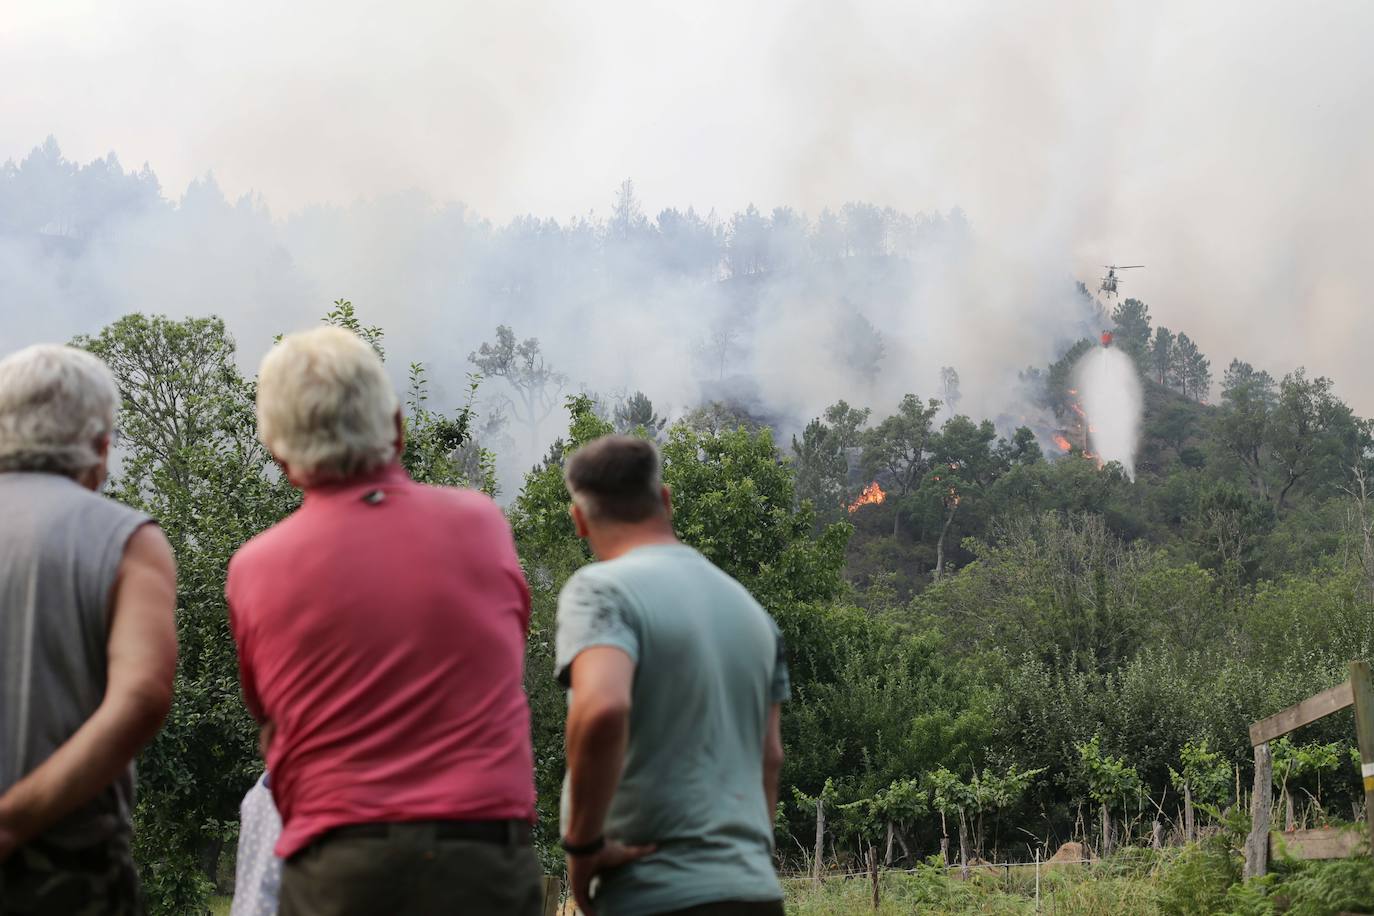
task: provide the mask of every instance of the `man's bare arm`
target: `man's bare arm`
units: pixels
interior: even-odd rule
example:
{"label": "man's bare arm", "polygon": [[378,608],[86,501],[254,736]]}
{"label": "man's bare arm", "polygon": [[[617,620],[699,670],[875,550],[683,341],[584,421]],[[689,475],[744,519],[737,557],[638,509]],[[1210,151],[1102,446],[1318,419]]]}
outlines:
{"label": "man's bare arm", "polygon": [[777,808],[779,792],[779,778],[784,755],[780,729],[780,704],[775,703],[770,706],[763,750],[763,777],[765,794],[768,805],[768,815],[771,824]]}
{"label": "man's bare arm", "polygon": [[[566,744],[570,809],[564,840],[575,846],[589,845],[603,837],[605,819],[621,777],[629,733],[629,718],[635,665],[627,653],[616,647],[592,647],[579,653],[571,664],[572,697],[567,719]],[[626,846],[617,840],[608,840],[598,851],[585,855],[569,855],[567,862],[571,890],[581,912],[589,916],[597,914],[589,892],[592,879],[606,869],[622,866],[655,851],[654,845]]]}
{"label": "man's bare arm", "polygon": [[107,650],[107,684],[104,698],[94,714],[42,764],[0,797],[0,861],[17,845],[39,834],[110,785],[142,748],[155,736],[170,708],[177,653],[174,612],[176,600],[175,563],[169,543],[160,528],[150,524],[137,529],[127,543],[113,591]]}
{"label": "man's bare arm", "polygon": [[609,647],[592,647],[578,654],[571,664],[571,696],[566,729],[566,756],[569,775],[570,812],[566,839],[576,844],[586,843],[599,837],[621,775],[628,738],[634,663],[622,649]]}

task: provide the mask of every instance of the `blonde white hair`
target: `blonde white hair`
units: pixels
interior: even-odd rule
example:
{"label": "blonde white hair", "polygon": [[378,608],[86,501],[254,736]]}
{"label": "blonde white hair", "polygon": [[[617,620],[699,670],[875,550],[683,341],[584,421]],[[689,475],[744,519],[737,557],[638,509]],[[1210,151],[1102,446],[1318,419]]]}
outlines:
{"label": "blonde white hair", "polygon": [[262,360],[257,387],[258,435],[271,453],[288,467],[296,480],[306,484],[352,478],[378,469],[395,459],[397,396],[374,349],[353,333],[340,328],[329,326],[285,336]]}
{"label": "blonde white hair", "polygon": [[0,360],[0,471],[38,471],[77,476],[102,462],[102,451],[113,431],[119,392],[111,371],[101,360],[86,351],[63,345],[40,344],[28,347]]}

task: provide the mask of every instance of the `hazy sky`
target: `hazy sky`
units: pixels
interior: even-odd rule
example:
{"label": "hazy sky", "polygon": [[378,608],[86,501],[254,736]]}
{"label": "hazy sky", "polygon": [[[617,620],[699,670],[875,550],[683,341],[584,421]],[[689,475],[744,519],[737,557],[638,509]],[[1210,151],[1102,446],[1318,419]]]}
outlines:
{"label": "hazy sky", "polygon": [[52,133],[70,158],[85,161],[113,150],[127,167],[150,163],[174,199],[194,176],[212,171],[228,195],[259,191],[275,212],[411,187],[465,203],[496,219],[524,211],[562,217],[608,207],[616,183],[634,177],[650,214],[661,207],[824,206],[859,198],[908,210],[964,208],[974,226],[1018,264],[1071,269],[1088,281],[1109,261],[1147,264],[1124,288],[1148,300],[1158,321],[1190,331],[1220,371],[1234,354],[1282,371],[1302,362],[1337,379],[1341,393],[1367,414],[1374,413],[1374,333],[1365,321],[1374,257],[1374,66],[1367,48],[1374,31],[1374,2],[1203,2],[678,2],[220,2],[0,0],[0,159],[19,157]]}

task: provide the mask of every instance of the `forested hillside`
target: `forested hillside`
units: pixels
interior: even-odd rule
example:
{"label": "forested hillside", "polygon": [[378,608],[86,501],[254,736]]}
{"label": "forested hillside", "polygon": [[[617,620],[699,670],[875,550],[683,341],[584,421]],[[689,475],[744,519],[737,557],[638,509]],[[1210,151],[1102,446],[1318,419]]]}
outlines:
{"label": "forested hillside", "polygon": [[[516,494],[509,511],[536,600],[526,679],[533,705],[543,841],[551,841],[561,769],[562,696],[551,677],[551,625],[558,587],[588,556],[569,526],[559,464],[566,448],[615,428],[661,439],[681,535],[749,586],[777,617],[788,639],[796,695],[784,718],[786,800],[778,812],[779,854],[797,865],[811,854],[818,798],[827,812],[827,858],[873,841],[896,861],[914,861],[948,845],[971,856],[1024,858],[1073,837],[1118,844],[1150,837],[1154,820],[1179,824],[1183,781],[1199,804],[1226,806],[1246,779],[1247,723],[1343,678],[1346,661],[1374,653],[1374,515],[1365,486],[1374,466],[1369,427],[1333,397],[1328,380],[1296,372],[1278,382],[1240,363],[1225,372],[1220,403],[1208,407],[1152,381],[1143,457],[1134,484],[1079,451],[1048,459],[1025,428],[1009,437],[915,393],[884,410],[837,404],[786,445],[717,402],[666,425],[643,394],[614,403],[585,394],[569,398],[570,427]],[[201,895],[234,829],[237,800],[258,769],[252,728],[239,701],[221,593],[224,564],[234,547],[295,504],[253,438],[249,393],[221,323],[129,316],[83,342],[111,362],[125,391],[124,462],[114,493],[153,511],[168,529],[180,559],[183,655],[174,716],[143,761],[139,845],[155,893],[169,913]],[[427,400],[422,366],[414,365],[409,397],[407,466],[421,479],[490,485],[490,457],[472,443],[472,410],[438,410]],[[1349,818],[1357,797],[1348,717],[1335,715],[1291,747],[1295,765],[1285,787],[1299,819]],[[354,328],[385,352],[383,333],[340,302],[327,319]],[[887,494],[882,503],[854,503],[874,480]]]}
{"label": "forested hillside", "polygon": [[[521,246],[520,268],[489,275],[497,257],[463,260],[454,303],[483,303],[480,332],[456,333],[473,315],[429,335],[388,335],[392,319],[414,326],[415,315],[339,301],[325,318],[366,336],[408,384],[406,466],[421,480],[495,488],[503,449],[519,459],[502,492],[535,599],[526,681],[533,709],[542,848],[552,869],[565,702],[550,673],[557,589],[588,558],[568,519],[559,466],[567,449],[613,428],[660,440],[680,536],[744,582],[777,618],[787,638],[795,694],[783,717],[787,757],[777,826],[781,864],[801,868],[813,857],[818,809],[824,818],[824,858],[845,861],[871,842],[891,861],[911,864],[948,846],[951,858],[1024,859],[1074,837],[1100,849],[1184,830],[1183,794],[1196,802],[1194,827],[1212,822],[1249,782],[1247,723],[1344,679],[1349,660],[1374,656],[1374,429],[1344,404],[1318,366],[1277,377],[1239,360],[1214,367],[1183,329],[1154,327],[1146,303],[1130,298],[1105,308],[1066,282],[1045,360],[1006,366],[884,363],[908,339],[901,306],[962,243],[962,219],[919,220],[859,204],[812,222],[747,211],[723,222],[667,210],[652,222],[636,212],[628,185],[611,219],[565,226],[463,224],[464,244],[503,244],[525,230],[553,247],[545,260]],[[296,499],[255,439],[251,384],[237,348],[260,353],[288,323],[237,342],[214,312],[235,298],[204,284],[142,307],[110,299],[90,254],[112,244],[67,191],[84,181],[118,188],[191,236],[220,219],[196,223],[193,202],[166,206],[147,176],[62,170],[55,151],[0,175],[0,202],[50,186],[56,210],[0,208],[0,252],[28,252],[97,312],[130,312],[77,341],[109,361],[125,393],[113,494],[156,515],[178,551],[182,653],[173,716],[141,761],[137,849],[158,912],[185,914],[207,895],[235,835],[239,800],[260,769],[253,726],[242,706],[222,595],[225,562],[240,543],[291,511]],[[572,320],[546,329],[538,320],[562,293],[587,314],[620,314],[633,331],[604,341],[597,357],[652,367],[657,352],[648,328],[665,315],[691,313],[699,290],[713,319],[694,325],[693,386],[660,394],[653,371],[626,387],[579,385],[559,358]],[[1137,364],[1145,390],[1145,416],[1134,482],[1115,464],[1099,465],[1070,380],[1072,367],[1106,328]],[[1359,800],[1349,713],[1337,714],[1278,746],[1285,803],[1296,823],[1351,817]],[[791,376],[770,378],[760,351],[819,315],[826,344],[824,369],[794,354]],[[805,400],[775,396],[813,375],[847,382],[833,390],[873,393],[795,417]],[[290,299],[293,264],[283,248],[247,246],[263,256],[261,305]],[[1013,380],[997,407],[967,391],[973,378]],[[691,284],[656,285],[666,263],[679,263]],[[245,203],[232,225],[271,225]],[[660,289],[642,308],[626,291]],[[471,391],[452,381],[474,372]]]}

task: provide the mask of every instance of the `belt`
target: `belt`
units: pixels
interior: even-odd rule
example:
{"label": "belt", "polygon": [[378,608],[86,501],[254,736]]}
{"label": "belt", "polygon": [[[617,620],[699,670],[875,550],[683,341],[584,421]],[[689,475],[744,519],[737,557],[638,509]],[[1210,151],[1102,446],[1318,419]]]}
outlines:
{"label": "belt", "polygon": [[338,838],[386,838],[392,836],[395,828],[433,826],[435,838],[441,840],[463,840],[513,846],[527,846],[532,844],[532,828],[530,823],[520,820],[468,821],[442,820],[437,821],[373,822],[340,826],[329,831],[320,839],[327,840]]}

